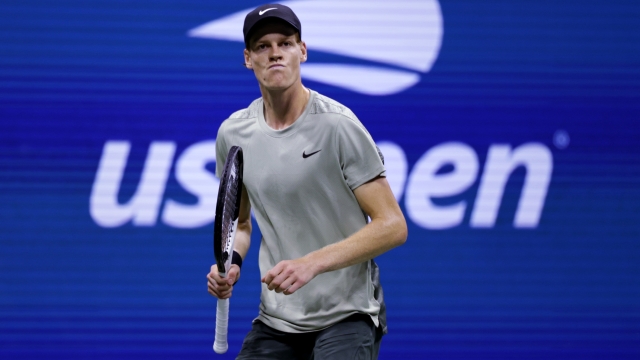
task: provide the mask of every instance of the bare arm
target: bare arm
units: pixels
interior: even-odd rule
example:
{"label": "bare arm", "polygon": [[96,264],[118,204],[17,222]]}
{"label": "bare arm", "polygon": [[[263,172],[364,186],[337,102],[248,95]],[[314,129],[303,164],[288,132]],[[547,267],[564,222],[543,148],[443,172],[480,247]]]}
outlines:
{"label": "bare arm", "polygon": [[317,275],[326,272],[336,270],[366,261],[404,243],[407,237],[407,228],[405,219],[392,193],[385,177],[378,177],[354,190],[356,198],[364,212],[370,216],[371,222],[346,239],[310,253],[298,259],[280,262],[266,274],[262,281],[266,283],[269,289],[290,294],[306,284]]}
{"label": "bare arm", "polygon": [[236,236],[234,243],[234,250],[238,252],[244,260],[245,258],[250,246],[252,228],[251,219],[251,207],[246,189],[243,184],[238,224]]}
{"label": "bare arm", "polygon": [[[250,246],[251,234],[252,227],[251,223],[250,204],[247,192],[243,185],[238,221],[238,225],[234,243],[234,249],[244,260]],[[218,273],[217,266],[214,264],[207,275],[208,283],[208,292],[215,297],[223,299],[231,297],[233,285],[240,277],[240,267],[234,264],[232,264],[226,277],[222,278]]]}

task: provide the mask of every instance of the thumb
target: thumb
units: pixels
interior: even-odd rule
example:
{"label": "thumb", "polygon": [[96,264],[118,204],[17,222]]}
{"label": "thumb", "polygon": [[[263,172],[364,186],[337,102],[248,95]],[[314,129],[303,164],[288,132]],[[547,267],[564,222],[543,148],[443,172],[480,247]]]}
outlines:
{"label": "thumb", "polygon": [[229,286],[234,284],[239,280],[240,274],[240,269],[238,265],[234,264],[232,264],[227,275],[228,282]]}

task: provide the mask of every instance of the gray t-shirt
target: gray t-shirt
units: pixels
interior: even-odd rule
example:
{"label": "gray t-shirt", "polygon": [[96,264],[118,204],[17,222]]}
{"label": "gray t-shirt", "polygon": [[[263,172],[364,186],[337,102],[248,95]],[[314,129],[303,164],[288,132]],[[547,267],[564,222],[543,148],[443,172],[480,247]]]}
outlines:
{"label": "gray t-shirt", "polygon": [[[220,177],[229,148],[234,145],[242,146],[244,158],[243,180],[262,235],[259,258],[261,276],[281,261],[299,258],[311,252],[346,238],[366,225],[367,220],[352,191],[375,177],[385,175],[385,170],[374,141],[361,123],[348,108],[311,90],[310,99],[304,111],[292,125],[282,130],[274,130],[267,125],[264,117],[262,97],[253,101],[249,107],[234,113],[219,128],[216,145],[217,163],[216,173]],[[377,326],[381,305],[376,298],[379,287],[375,262],[368,261],[348,267],[319,275],[292,295],[277,294],[262,284],[260,312],[258,319],[267,325],[278,330],[295,333],[320,330],[340,321],[355,313],[369,314]]]}

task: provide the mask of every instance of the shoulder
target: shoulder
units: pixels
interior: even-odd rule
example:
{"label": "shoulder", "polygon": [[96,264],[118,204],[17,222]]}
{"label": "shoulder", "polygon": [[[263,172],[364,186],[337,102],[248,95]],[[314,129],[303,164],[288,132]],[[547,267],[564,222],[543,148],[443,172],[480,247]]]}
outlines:
{"label": "shoulder", "polygon": [[313,104],[311,110],[310,109],[311,114],[322,115],[322,114],[343,116],[343,117],[357,120],[356,115],[346,106],[342,104],[335,100],[323,95],[316,92]]}
{"label": "shoulder", "polygon": [[251,103],[248,107],[237,111],[233,113],[229,116],[228,120],[239,119],[249,119],[254,118],[258,116],[258,111],[263,102],[262,98],[258,98],[251,102]]}
{"label": "shoulder", "polygon": [[258,98],[253,101],[248,107],[234,112],[220,125],[218,132],[220,134],[224,134],[225,132],[232,131],[235,129],[245,127],[251,124],[259,115],[259,110],[262,105],[262,98]]}
{"label": "shoulder", "polygon": [[259,111],[263,105],[263,99],[260,97],[251,102],[251,104],[246,108],[239,110],[235,112],[230,115],[226,122],[231,122],[236,121],[236,122],[249,119],[256,119],[259,115]]}
{"label": "shoulder", "polygon": [[310,113],[316,115],[320,115],[326,118],[330,118],[337,130],[346,127],[355,127],[367,132],[365,127],[351,109],[337,101],[326,96],[316,93],[314,101]]}

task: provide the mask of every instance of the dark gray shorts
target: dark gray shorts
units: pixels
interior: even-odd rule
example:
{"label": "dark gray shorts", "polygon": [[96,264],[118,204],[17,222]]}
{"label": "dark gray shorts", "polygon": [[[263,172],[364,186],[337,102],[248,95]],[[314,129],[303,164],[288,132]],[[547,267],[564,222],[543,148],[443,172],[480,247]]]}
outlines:
{"label": "dark gray shorts", "polygon": [[324,330],[306,333],[288,333],[276,330],[257,320],[253,323],[252,328],[245,338],[240,352],[236,360],[274,359],[319,360],[332,359],[349,360],[353,359],[364,360],[377,359],[382,335],[382,331],[376,327],[368,315],[356,314]]}

